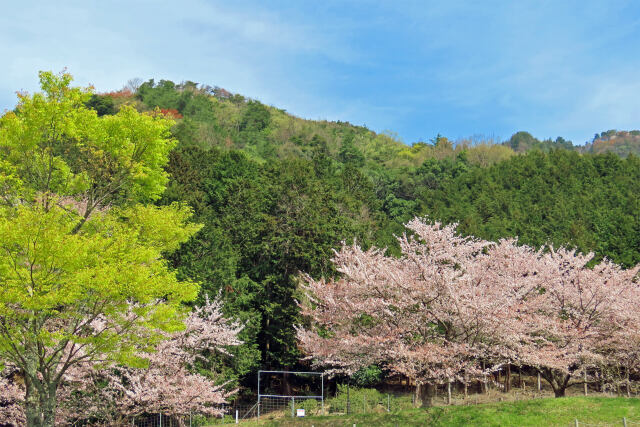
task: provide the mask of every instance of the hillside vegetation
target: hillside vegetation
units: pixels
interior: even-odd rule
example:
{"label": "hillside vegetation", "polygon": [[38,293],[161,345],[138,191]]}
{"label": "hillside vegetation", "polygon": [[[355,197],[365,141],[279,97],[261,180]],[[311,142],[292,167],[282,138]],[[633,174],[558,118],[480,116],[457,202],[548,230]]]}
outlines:
{"label": "hillside vegetation", "polygon": [[540,140],[529,133],[522,131],[515,134],[507,141],[502,143],[517,152],[524,152],[535,149],[542,151],[549,151],[553,149],[559,149],[574,150],[583,153],[599,154],[612,153],[625,158],[628,154],[640,155],[640,130],[625,131],[609,130],[600,133],[596,133],[591,141],[582,146],[574,146],[572,142],[558,136],[555,140],[550,139]]}
{"label": "hillside vegetation", "polygon": [[[430,141],[406,145],[391,134],[380,134],[350,123],[304,120],[281,110],[216,87],[151,80],[134,89],[94,96],[88,103],[100,114],[112,114],[127,103],[142,111],[158,110],[176,121],[172,131],[180,144],[171,154],[168,169],[172,179],[160,204],[183,201],[194,207],[194,220],[205,227],[170,259],[183,277],[190,277],[202,284],[202,296],[222,293],[226,313],[248,323],[241,336],[245,344],[231,351],[235,356],[226,360],[211,358],[210,364],[223,367],[229,379],[243,380],[249,385],[258,366],[292,368],[298,364],[300,356],[293,325],[299,322],[297,279],[301,270],[317,277],[335,275],[330,259],[333,250],[344,240],[385,247],[393,254],[399,253],[395,237],[405,231],[403,224],[415,216],[460,223],[460,230],[489,240],[518,235],[520,242],[533,245],[567,245],[630,266],[640,262],[640,162],[633,149],[603,150],[599,141],[579,150],[563,138],[541,141],[522,131],[504,143],[465,141],[453,142],[439,134]],[[633,131],[625,141],[636,141]]]}
{"label": "hillside vegetation", "polygon": [[601,153],[612,152],[621,156],[626,156],[630,154],[640,155],[640,130],[625,131],[609,130],[600,134],[596,134],[591,142],[585,145],[583,151],[591,153]]}

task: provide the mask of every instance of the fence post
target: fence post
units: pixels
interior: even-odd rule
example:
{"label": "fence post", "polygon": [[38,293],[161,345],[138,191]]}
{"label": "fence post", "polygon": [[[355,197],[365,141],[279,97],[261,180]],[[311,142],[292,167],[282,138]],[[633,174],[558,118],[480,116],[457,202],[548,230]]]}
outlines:
{"label": "fence post", "polygon": [[321,388],[322,404],[321,402],[322,409],[322,413],[323,417],[325,415],[324,406],[324,373],[322,373],[321,376]]}
{"label": "fence post", "polygon": [[537,385],[538,391],[541,391],[541,376],[540,372],[538,372],[537,377]]}
{"label": "fence post", "polygon": [[623,417],[623,426],[626,427],[627,427],[627,422],[626,417]]}
{"label": "fence post", "polygon": [[586,369],[587,368],[583,369],[583,374],[584,384],[583,386],[584,396],[587,396],[588,392],[587,377],[587,373]]}
{"label": "fence post", "polygon": [[238,424],[239,422],[239,412],[237,408],[235,411],[235,423]]}
{"label": "fence post", "polygon": [[[189,419],[189,426],[192,427],[192,414],[190,410]],[[223,420],[224,418],[224,412],[223,414]]]}
{"label": "fence post", "polygon": [[447,404],[450,405],[451,403],[451,381],[452,380],[448,379],[447,386]]}
{"label": "fence post", "polygon": [[162,413],[160,413],[159,416],[159,427],[162,427]]}
{"label": "fence post", "polygon": [[292,406],[292,417],[295,418],[295,399],[296,398],[292,397],[292,402],[291,400]]}
{"label": "fence post", "polygon": [[574,421],[574,423],[575,427],[579,427],[579,423],[577,417]]}

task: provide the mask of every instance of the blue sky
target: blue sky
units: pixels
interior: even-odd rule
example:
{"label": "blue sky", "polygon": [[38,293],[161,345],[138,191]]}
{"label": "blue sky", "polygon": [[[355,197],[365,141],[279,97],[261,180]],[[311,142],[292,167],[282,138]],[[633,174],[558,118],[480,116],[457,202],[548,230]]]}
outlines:
{"label": "blue sky", "polygon": [[406,143],[433,138],[438,133],[454,138],[480,134],[505,139],[518,130],[526,130],[541,138],[561,136],[581,144],[603,129],[640,129],[640,2],[636,1],[351,1],[238,1],[187,0],[177,1],[34,1],[4,3],[0,17],[0,111],[15,106],[15,90],[37,90],[37,70],[60,70],[66,66],[80,85],[94,84],[99,91],[119,89],[131,78],[185,80],[219,86],[285,109],[299,117],[347,121],[379,131],[390,130]]}

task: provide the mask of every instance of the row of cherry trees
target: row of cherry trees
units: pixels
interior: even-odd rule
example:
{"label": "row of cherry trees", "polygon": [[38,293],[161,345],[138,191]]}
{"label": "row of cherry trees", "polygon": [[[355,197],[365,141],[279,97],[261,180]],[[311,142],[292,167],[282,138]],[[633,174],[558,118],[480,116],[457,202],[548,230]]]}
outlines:
{"label": "row of cherry trees", "polygon": [[[59,405],[56,412],[56,423],[67,425],[80,420],[89,421],[93,424],[113,425],[141,415],[161,413],[168,416],[184,417],[192,413],[213,416],[221,416],[221,405],[236,391],[228,389],[212,370],[207,370],[206,376],[195,371],[198,360],[206,352],[226,352],[228,347],[241,344],[237,337],[243,326],[222,317],[220,301],[207,301],[204,305],[195,309],[185,321],[185,329],[174,333],[165,333],[165,340],[159,343],[156,350],[149,353],[139,353],[140,357],[148,360],[148,366],[137,368],[121,365],[105,367],[96,362],[76,365],[66,373],[62,387],[58,390]],[[23,407],[25,394],[19,370],[8,368],[0,379],[0,424],[23,425],[27,422]]]}
{"label": "row of cherry trees", "polygon": [[379,248],[364,250],[356,244],[344,246],[335,253],[334,262],[342,277],[327,281],[304,276],[308,299],[300,305],[311,323],[297,331],[301,345],[317,364],[346,375],[371,364],[382,365],[392,372],[412,379],[427,404],[429,386],[439,383],[479,379],[500,366],[512,364],[536,369],[552,386],[556,396],[564,396],[566,388],[580,379],[584,370],[603,365],[623,366],[627,373],[640,369],[640,286],[636,277],[640,266],[626,270],[607,260],[591,265],[593,254],[584,255],[565,249],[535,250],[509,238],[495,243],[457,235],[455,226],[415,219],[406,225],[414,234],[398,238],[403,254],[399,258],[388,256]]}

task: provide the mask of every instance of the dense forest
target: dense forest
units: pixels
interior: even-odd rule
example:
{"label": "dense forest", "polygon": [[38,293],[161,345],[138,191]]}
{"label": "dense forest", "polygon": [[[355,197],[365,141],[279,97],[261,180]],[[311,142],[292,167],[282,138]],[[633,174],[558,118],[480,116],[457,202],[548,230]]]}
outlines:
{"label": "dense forest", "polygon": [[453,141],[439,134],[429,141],[407,145],[391,134],[380,134],[350,123],[304,120],[281,110],[217,87],[152,80],[117,92],[94,95],[87,104],[101,115],[114,114],[123,104],[133,105],[138,111],[156,111],[176,120],[172,132],[180,144],[170,155],[168,188],[159,203],[186,202],[194,209],[194,221],[204,225],[199,233],[170,258],[182,277],[199,281],[203,295],[223,295],[225,313],[248,324],[240,334],[244,344],[231,350],[232,358],[210,360],[226,373],[226,378],[247,383],[254,379],[249,374],[260,368],[292,368],[301,363],[294,325],[301,320],[297,303],[299,272],[307,272],[316,278],[333,276],[332,251],[343,241],[357,240],[360,245],[387,247],[390,254],[400,253],[394,235],[405,233],[404,224],[416,216],[458,224],[461,232],[490,240],[518,236],[519,242],[535,246],[565,245],[629,267],[640,262],[640,160],[636,155],[640,150],[639,132],[606,131],[585,146],[576,146],[561,137],[540,141],[527,132],[517,132],[507,141],[485,141],[475,138]]}

